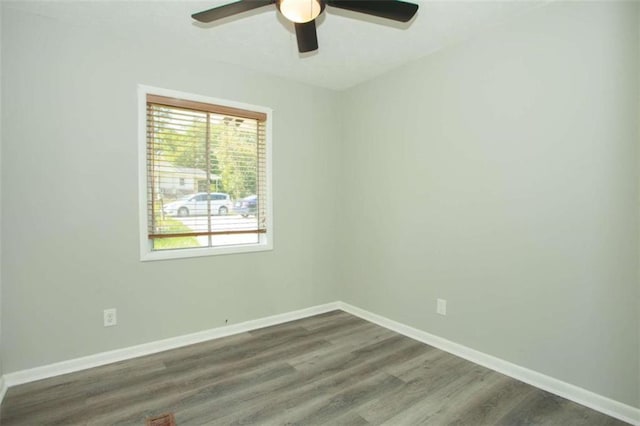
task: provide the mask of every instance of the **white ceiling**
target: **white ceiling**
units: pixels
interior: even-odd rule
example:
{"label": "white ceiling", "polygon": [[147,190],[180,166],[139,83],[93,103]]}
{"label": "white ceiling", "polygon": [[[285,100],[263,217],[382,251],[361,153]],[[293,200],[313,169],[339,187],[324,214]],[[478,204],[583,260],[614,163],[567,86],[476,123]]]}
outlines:
{"label": "white ceiling", "polygon": [[240,65],[255,70],[310,84],[338,90],[352,86],[386,72],[400,65],[432,53],[501,23],[514,19],[536,8],[547,4],[548,0],[472,1],[442,1],[412,0],[420,6],[417,16],[407,25],[329,7],[317,21],[319,51],[305,54],[298,54],[293,26],[276,12],[275,6],[269,6],[209,25],[198,24],[190,18],[190,14],[228,3],[233,0],[185,1],[32,1],[3,1],[3,5],[77,25],[81,22],[94,26],[102,26],[117,31],[131,31],[142,36],[164,33],[184,43],[190,43],[216,56],[220,61]]}

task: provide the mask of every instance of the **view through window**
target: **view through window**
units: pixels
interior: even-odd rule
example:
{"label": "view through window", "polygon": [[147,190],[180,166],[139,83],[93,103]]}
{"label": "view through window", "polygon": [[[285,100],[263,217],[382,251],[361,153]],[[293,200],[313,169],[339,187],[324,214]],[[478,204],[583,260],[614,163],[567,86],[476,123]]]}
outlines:
{"label": "view through window", "polygon": [[182,99],[146,94],[146,173],[147,238],[151,251],[254,245],[263,243],[267,232],[267,188],[266,113]]}

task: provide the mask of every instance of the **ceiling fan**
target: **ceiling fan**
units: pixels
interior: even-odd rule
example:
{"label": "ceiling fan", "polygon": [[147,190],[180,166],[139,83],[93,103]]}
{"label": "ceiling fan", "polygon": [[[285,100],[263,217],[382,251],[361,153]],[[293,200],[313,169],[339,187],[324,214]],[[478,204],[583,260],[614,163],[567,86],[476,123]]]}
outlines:
{"label": "ceiling fan", "polygon": [[231,16],[269,5],[275,4],[277,8],[285,18],[294,23],[299,53],[303,53],[318,50],[318,45],[315,20],[324,10],[326,6],[349,10],[401,22],[407,22],[412,19],[418,9],[418,5],[398,0],[242,0],[193,14],[192,18],[199,22],[208,23]]}

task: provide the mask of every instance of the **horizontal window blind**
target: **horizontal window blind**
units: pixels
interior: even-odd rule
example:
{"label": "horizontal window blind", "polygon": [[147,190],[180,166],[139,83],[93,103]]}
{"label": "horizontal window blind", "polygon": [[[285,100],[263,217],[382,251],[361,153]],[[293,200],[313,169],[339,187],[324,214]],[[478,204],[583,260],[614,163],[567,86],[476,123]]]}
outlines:
{"label": "horizontal window blind", "polygon": [[267,232],[266,203],[267,194],[266,187],[266,114],[252,111],[154,95],[147,95],[147,209],[148,237],[154,250],[223,246],[258,243],[261,235]]}

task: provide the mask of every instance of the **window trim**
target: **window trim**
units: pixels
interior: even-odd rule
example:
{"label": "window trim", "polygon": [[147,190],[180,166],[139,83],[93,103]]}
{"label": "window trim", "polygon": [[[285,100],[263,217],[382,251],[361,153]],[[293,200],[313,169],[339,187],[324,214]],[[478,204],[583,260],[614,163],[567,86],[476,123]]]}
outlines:
{"label": "window trim", "polygon": [[[273,112],[270,108],[173,90],[138,84],[138,183],[140,261],[151,261],[209,256],[266,251],[273,249],[273,212],[272,171],[272,130]],[[266,199],[266,232],[258,235],[261,242],[241,245],[210,247],[175,249],[171,250],[151,251],[151,241],[148,237],[147,193],[147,95],[154,95],[179,99],[184,101],[205,104],[213,104],[228,108],[230,112],[235,111],[248,111],[266,117]]]}

